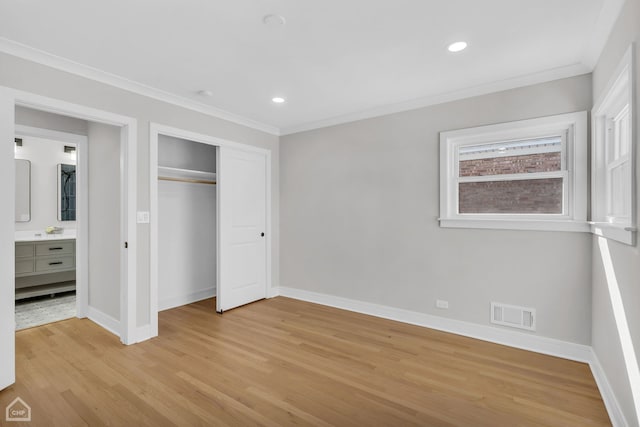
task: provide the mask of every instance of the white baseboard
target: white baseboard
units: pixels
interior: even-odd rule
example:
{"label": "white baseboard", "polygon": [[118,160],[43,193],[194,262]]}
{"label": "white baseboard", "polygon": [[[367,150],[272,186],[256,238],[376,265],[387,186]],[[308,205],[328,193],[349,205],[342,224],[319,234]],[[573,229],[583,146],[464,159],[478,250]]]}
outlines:
{"label": "white baseboard", "polygon": [[616,427],[628,427],[629,425],[620,406],[596,353],[592,350],[592,357],[590,363],[590,367],[593,375],[602,397],[613,426]]}
{"label": "white baseboard", "polygon": [[94,307],[89,306],[87,310],[87,317],[92,321],[110,332],[115,335],[119,337],[121,336],[120,329],[121,331],[120,321],[106,314],[99,310]]}
{"label": "white baseboard", "polygon": [[148,325],[141,326],[136,328],[136,335],[134,341],[136,343],[142,342],[155,337],[157,336],[157,333],[154,334],[153,329],[150,324],[146,324]]}
{"label": "white baseboard", "polygon": [[175,297],[168,298],[158,301],[158,311],[162,311],[181,306],[193,303],[204,299],[211,298],[216,296],[216,287],[212,287],[206,289]]}
{"label": "white baseboard", "polygon": [[280,296],[280,288],[278,287],[272,287],[267,290],[267,298],[273,298],[279,296]]}
{"label": "white baseboard", "polygon": [[592,354],[590,346],[582,345],[495,327],[477,324],[386,306],[292,288],[280,287],[279,294],[283,296],[338,308],[401,322],[430,328],[491,342],[586,363],[590,362]]}

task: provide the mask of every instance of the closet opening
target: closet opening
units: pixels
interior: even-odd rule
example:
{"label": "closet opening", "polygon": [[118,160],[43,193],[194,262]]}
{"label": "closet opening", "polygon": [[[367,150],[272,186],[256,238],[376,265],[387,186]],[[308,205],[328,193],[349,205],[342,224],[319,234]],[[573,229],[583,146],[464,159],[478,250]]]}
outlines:
{"label": "closet opening", "polygon": [[266,298],[271,284],[271,152],[268,150],[167,126],[151,123],[150,130],[150,273],[150,320],[149,337],[158,336],[158,312],[194,302],[212,298],[211,310],[220,313]]}
{"label": "closet opening", "polygon": [[158,255],[158,310],[160,311],[215,297],[217,278],[217,257],[216,160],[218,147],[211,145],[163,135],[158,138],[157,186]]}

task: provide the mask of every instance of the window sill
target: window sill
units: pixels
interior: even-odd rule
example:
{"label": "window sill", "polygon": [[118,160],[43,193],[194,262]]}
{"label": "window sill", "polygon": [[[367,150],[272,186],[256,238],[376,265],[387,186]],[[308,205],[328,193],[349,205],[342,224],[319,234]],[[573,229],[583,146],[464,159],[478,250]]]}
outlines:
{"label": "window sill", "polygon": [[538,231],[588,232],[592,232],[590,226],[587,222],[581,221],[557,220],[505,219],[458,219],[443,219],[439,219],[441,227],[448,228],[468,228],[491,229],[521,230]]}
{"label": "window sill", "polygon": [[589,222],[591,231],[594,235],[603,237],[629,245],[635,246],[637,228],[628,226],[619,225],[603,222]]}

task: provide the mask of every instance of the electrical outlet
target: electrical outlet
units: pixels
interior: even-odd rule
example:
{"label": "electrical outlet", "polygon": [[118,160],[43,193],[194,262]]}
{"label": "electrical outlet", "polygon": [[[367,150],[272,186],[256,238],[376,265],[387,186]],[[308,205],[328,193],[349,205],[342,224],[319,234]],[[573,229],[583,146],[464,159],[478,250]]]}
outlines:
{"label": "electrical outlet", "polygon": [[449,304],[448,301],[442,300],[436,300],[436,307],[440,309],[447,309],[449,308]]}
{"label": "electrical outlet", "polygon": [[144,223],[149,223],[150,221],[150,213],[148,212],[137,212],[137,223],[141,224]]}

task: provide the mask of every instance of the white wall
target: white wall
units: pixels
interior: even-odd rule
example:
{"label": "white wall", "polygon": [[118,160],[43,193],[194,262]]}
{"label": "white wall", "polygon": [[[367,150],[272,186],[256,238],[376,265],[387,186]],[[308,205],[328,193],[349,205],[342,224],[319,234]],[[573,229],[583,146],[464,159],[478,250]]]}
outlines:
{"label": "white wall", "polygon": [[[627,362],[637,366],[640,355],[640,311],[638,307],[640,300],[640,251],[637,245],[633,247],[613,241],[608,241],[608,253],[598,242],[598,238],[593,238],[593,322],[592,345],[605,371],[628,422],[633,426],[640,426],[638,407],[640,396],[636,396],[636,404],[632,393],[628,375]],[[632,42],[636,42],[636,107],[640,106],[640,0],[626,0],[617,22],[593,73],[593,87],[594,101],[598,100],[626,50]],[[628,326],[631,336],[631,346],[635,351],[636,361],[628,360],[629,351],[625,362],[625,355],[622,349],[619,322],[624,322]],[[603,262],[607,257],[611,258],[615,277],[606,275]],[[640,173],[636,173],[637,184],[638,212],[640,212]],[[636,134],[636,169],[640,167],[640,151]],[[616,293],[620,294],[622,301],[622,307],[611,304]],[[640,132],[640,115],[636,109],[637,128]],[[637,388],[640,392],[640,384],[636,384]]]}
{"label": "white wall", "polygon": [[[214,296],[216,289],[216,189],[215,185],[165,181],[160,180],[158,184],[159,262],[158,304],[160,310],[182,305]],[[159,135],[158,152],[159,165],[164,166],[210,172],[215,172],[216,160],[216,148],[212,146]]]}
{"label": "white wall", "polygon": [[58,226],[67,229],[76,229],[76,221],[58,221],[58,176],[57,168],[58,164],[76,164],[75,158],[64,152],[64,146],[72,144],[41,138],[20,136],[23,140],[23,146],[18,148],[15,155],[15,159],[23,159],[31,161],[31,222],[15,222],[16,231],[43,231],[48,226]]}
{"label": "white wall", "polygon": [[[133,117],[138,120],[138,204],[137,208],[141,211],[149,210],[149,122],[154,122],[272,150],[272,181],[274,188],[272,195],[272,217],[273,221],[272,242],[272,282],[276,287],[279,282],[279,230],[279,141],[279,137],[139,95],[101,83],[5,54],[0,54],[0,86],[5,86]],[[131,249],[136,251],[138,266],[138,274],[136,283],[137,319],[138,327],[149,324],[149,225],[139,224],[137,230],[138,247]]]}
{"label": "white wall", "polygon": [[[436,219],[439,211],[439,132],[443,131],[591,109],[591,77],[586,75],[347,124],[286,136],[281,139],[281,285],[486,325],[490,325],[490,301],[535,307],[537,311],[538,335],[588,345],[591,339],[591,236],[585,233],[450,229],[440,228]],[[449,300],[450,310],[435,309],[435,299]]]}
{"label": "white wall", "polygon": [[121,198],[120,191],[120,128],[101,124],[88,123],[88,131],[89,213],[89,306],[119,321],[120,317],[120,256],[121,252],[120,229]]}

